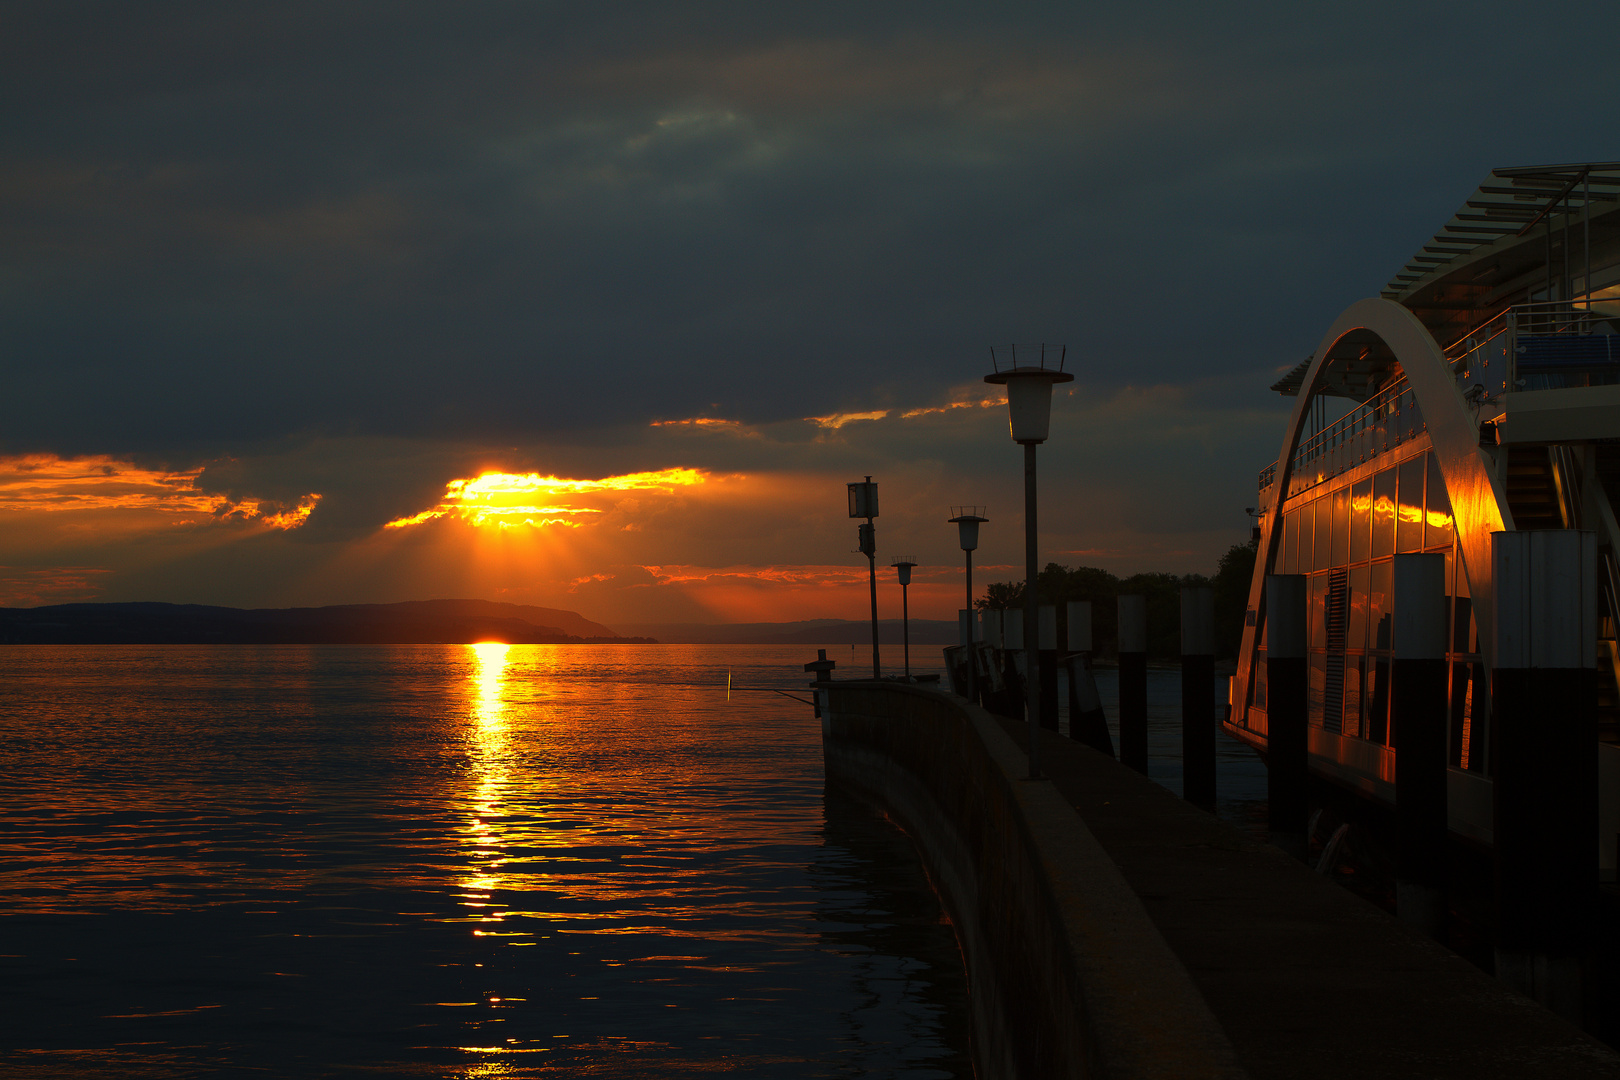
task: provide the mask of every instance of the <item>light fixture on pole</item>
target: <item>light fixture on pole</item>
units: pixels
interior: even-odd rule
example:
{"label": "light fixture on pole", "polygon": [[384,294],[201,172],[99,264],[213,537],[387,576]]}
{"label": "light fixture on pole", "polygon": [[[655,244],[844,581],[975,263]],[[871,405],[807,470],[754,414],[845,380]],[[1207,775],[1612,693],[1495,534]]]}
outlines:
{"label": "light fixture on pole", "polygon": [[904,660],[904,674],[907,682],[910,683],[909,658],[909,626],[908,589],[911,579],[911,570],[919,564],[913,556],[897,556],[891,564],[897,569],[899,581],[902,588],[902,620]]}
{"label": "light fixture on pole", "polygon": [[973,607],[972,553],[978,546],[979,525],[988,522],[988,518],[984,516],[986,506],[954,506],[950,508],[953,515],[947,522],[959,524],[959,541],[961,549],[965,554],[966,607],[970,612]]}
{"label": "light fixture on pole", "polygon": [[1016,346],[992,347],[993,373],[984,377],[986,383],[1006,385],[1011,438],[1024,447],[1026,582],[1024,601],[1024,643],[1026,654],[1026,697],[1029,728],[1029,777],[1039,778],[1038,757],[1039,722],[1038,577],[1036,447],[1048,438],[1053,385],[1073,381],[1073,375],[1062,371],[1067,351],[1063,345],[1026,345],[1022,364]]}
{"label": "light fixture on pole", "polygon": [[966,687],[968,699],[977,702],[977,662],[974,653],[974,625],[973,552],[978,545],[979,526],[989,520],[984,515],[986,506],[951,506],[952,517],[947,520],[958,525],[960,546],[965,555],[966,604],[963,614],[959,615],[960,645],[967,657],[966,674]]}
{"label": "light fixture on pole", "polygon": [[879,655],[877,603],[877,591],[875,575],[875,526],[873,520],[878,514],[878,486],[868,474],[864,482],[852,482],[848,484],[849,518],[865,518],[867,522],[859,527],[859,549],[869,559],[869,583],[870,587],[873,679],[881,678]]}

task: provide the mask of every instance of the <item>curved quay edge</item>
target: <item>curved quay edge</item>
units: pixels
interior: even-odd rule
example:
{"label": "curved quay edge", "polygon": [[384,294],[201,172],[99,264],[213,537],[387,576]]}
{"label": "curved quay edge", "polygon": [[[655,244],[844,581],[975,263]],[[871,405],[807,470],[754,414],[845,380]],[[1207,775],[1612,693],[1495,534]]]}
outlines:
{"label": "curved quay edge", "polygon": [[894,684],[851,682],[820,687],[828,780],[877,805],[912,836],[954,925],[967,966],[973,1017],[973,1057],[982,1078],[1130,1077],[1157,1080],[1246,1080],[1232,1045],[1195,985],[1122,875],[1074,809],[1048,781],[1028,781],[1024,756],[987,712],[956,697]]}

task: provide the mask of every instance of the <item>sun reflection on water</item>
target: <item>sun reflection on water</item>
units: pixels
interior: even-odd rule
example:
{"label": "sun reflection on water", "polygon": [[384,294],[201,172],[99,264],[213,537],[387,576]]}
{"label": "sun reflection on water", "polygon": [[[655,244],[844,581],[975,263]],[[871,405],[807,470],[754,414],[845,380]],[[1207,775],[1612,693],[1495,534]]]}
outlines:
{"label": "sun reflection on water", "polygon": [[500,868],[508,861],[502,844],[503,820],[507,815],[504,797],[510,778],[508,755],[509,738],[506,691],[511,645],[487,641],[467,646],[472,655],[471,696],[473,727],[469,737],[470,764],[476,780],[468,811],[468,821],[461,831],[472,857],[471,872],[458,883],[461,905],[468,910],[467,921],[498,924],[506,917],[505,905],[494,899],[507,882]]}

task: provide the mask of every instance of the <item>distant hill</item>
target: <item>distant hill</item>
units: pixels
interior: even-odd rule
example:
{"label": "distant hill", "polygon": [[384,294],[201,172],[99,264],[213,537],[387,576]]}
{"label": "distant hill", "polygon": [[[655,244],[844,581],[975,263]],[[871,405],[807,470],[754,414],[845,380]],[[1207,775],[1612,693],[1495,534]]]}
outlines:
{"label": "distant hill", "polygon": [[[870,645],[871,626],[869,621],[835,620],[828,619],[775,623],[708,624],[702,623],[657,623],[621,624],[625,632],[652,637],[665,643],[745,644]],[[910,640],[913,645],[954,645],[957,641],[957,623],[949,621],[912,619],[910,623]],[[903,638],[900,620],[879,620],[879,644],[900,644]]]}
{"label": "distant hill", "polygon": [[216,643],[376,644],[459,643],[496,640],[512,643],[562,643],[631,640],[572,611],[478,600],[434,600],[390,604],[329,606],[314,608],[252,609],[159,603],[71,604],[31,608],[0,608],[0,643],[80,644],[141,643],[199,644]]}

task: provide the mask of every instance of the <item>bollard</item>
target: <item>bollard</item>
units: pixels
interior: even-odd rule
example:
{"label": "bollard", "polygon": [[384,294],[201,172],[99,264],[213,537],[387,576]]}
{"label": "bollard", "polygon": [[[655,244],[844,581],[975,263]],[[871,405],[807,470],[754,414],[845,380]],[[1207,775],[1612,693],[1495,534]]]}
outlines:
{"label": "bollard", "polygon": [[1144,774],[1148,773],[1146,703],[1146,598],[1142,595],[1123,595],[1118,597],[1118,674],[1120,722],[1120,759],[1123,764]]}
{"label": "bollard", "polygon": [[1308,856],[1308,808],[1309,772],[1307,653],[1307,576],[1295,574],[1266,576],[1266,622],[1265,626],[1268,734],[1268,828],[1272,844],[1302,861]]}
{"label": "bollard", "polygon": [[1216,804],[1216,745],[1214,703],[1213,590],[1207,586],[1189,586],[1181,588],[1181,671],[1183,779],[1184,797],[1196,806],[1213,812]]}
{"label": "bollard", "polygon": [[1448,851],[1447,812],[1447,604],[1444,554],[1399,554],[1393,559],[1393,653],[1390,676],[1391,710],[1391,745],[1396,746],[1397,832],[1397,916],[1430,937],[1443,938]]}
{"label": "bollard", "polygon": [[1493,699],[1490,736],[1495,828],[1496,972],[1499,979],[1579,1024],[1583,1013],[1581,963],[1591,935],[1597,876],[1595,535],[1569,529],[1492,533],[1493,572],[1495,585]]}
{"label": "bollard", "polygon": [[1057,692],[1058,672],[1056,606],[1043,604],[1038,608],[1038,656],[1040,687],[1040,723],[1042,727],[1054,731],[1058,730],[1059,706]]}
{"label": "bollard", "polygon": [[1113,757],[1113,745],[1091,667],[1092,639],[1091,606],[1090,601],[1069,601],[1067,607],[1067,664],[1071,737]]}

